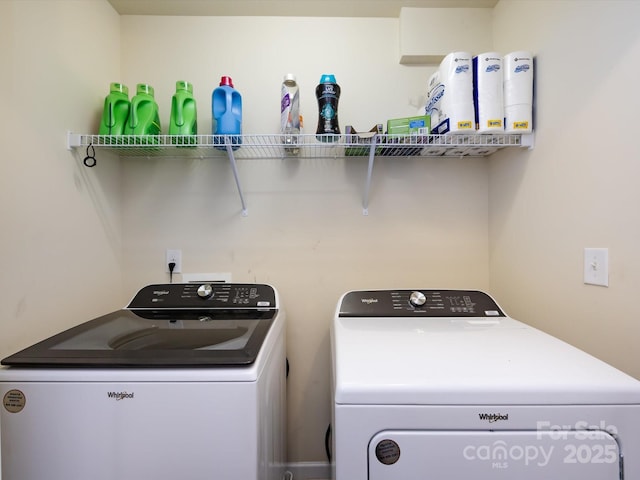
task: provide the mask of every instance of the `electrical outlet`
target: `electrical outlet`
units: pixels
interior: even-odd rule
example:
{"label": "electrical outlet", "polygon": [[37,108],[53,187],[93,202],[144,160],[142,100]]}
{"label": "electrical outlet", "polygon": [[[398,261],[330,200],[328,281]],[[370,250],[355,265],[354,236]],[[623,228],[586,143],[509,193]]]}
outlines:
{"label": "electrical outlet", "polygon": [[167,249],[165,259],[165,271],[169,274],[169,269],[168,264],[172,262],[176,264],[174,268],[173,273],[181,273],[182,269],[182,255],[181,250],[177,249]]}
{"label": "electrical outlet", "polygon": [[584,283],[588,284],[608,287],[609,274],[608,255],[608,248],[585,248],[584,253]]}

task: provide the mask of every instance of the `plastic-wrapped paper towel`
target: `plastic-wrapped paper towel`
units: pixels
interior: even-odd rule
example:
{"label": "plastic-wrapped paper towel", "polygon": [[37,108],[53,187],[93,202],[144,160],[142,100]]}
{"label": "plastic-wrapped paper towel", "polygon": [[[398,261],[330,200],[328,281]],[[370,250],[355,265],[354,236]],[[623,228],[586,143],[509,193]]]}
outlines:
{"label": "plastic-wrapped paper towel", "polygon": [[479,133],[502,133],[504,129],[503,76],[503,56],[496,52],[486,52],[473,57],[473,87],[476,128]]}
{"label": "plastic-wrapped paper towel", "polygon": [[423,109],[422,115],[430,115],[430,132],[435,134],[434,128],[440,123],[441,103],[442,95],[444,92],[444,87],[441,86],[440,81],[440,73],[437,69],[430,77],[427,83],[427,90],[426,103]]}
{"label": "plastic-wrapped paper towel", "polygon": [[533,57],[529,51],[517,51],[508,54],[503,58],[504,72],[504,101],[505,133],[531,133],[533,128]]}
{"label": "plastic-wrapped paper towel", "polygon": [[465,52],[452,52],[445,57],[441,63],[437,72],[430,77],[425,112],[431,116],[431,132],[436,134],[455,133],[475,133],[475,120],[473,98],[473,85],[472,54]]}

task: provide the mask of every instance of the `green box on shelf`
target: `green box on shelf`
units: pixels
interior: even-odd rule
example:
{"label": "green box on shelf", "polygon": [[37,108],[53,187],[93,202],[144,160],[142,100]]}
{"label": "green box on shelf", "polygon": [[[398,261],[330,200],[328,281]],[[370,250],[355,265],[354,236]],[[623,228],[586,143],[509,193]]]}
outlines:
{"label": "green box on shelf", "polygon": [[[386,141],[387,145],[418,144],[427,143],[426,139],[430,132],[430,115],[418,116],[393,119],[387,121],[387,137]],[[387,146],[383,152],[384,156],[408,156],[419,155],[422,150],[420,147],[413,147],[403,146],[393,147]]]}
{"label": "green box on shelf", "polygon": [[408,117],[402,118],[387,120],[387,135],[428,135],[430,131],[430,115],[425,115],[423,116]]}
{"label": "green box on shelf", "polygon": [[[378,134],[382,134],[383,128],[383,124],[377,124],[367,132],[357,132],[353,126],[349,125],[345,126],[346,142],[348,144],[345,148],[345,156],[369,156],[371,141],[374,135]],[[380,153],[382,147],[376,147],[376,154]],[[356,143],[359,146],[349,146]]]}

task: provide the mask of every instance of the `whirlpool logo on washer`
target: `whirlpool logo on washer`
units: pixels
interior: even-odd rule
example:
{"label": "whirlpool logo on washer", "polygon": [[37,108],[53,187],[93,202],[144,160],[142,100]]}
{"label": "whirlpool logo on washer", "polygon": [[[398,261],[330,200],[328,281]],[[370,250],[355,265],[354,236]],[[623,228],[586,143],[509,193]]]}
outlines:
{"label": "whirlpool logo on washer", "polygon": [[124,391],[122,392],[107,392],[107,394],[108,398],[117,400],[118,401],[126,399],[133,399],[134,397],[134,392],[128,392]]}
{"label": "whirlpool logo on washer", "polygon": [[361,302],[368,305],[375,303],[378,303],[379,300],[376,298],[361,298]]}

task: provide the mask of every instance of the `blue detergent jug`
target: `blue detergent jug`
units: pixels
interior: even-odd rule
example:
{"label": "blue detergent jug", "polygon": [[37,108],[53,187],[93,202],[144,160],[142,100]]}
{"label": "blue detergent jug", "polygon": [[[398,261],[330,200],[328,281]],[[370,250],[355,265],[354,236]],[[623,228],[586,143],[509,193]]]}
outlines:
{"label": "blue detergent jug", "polygon": [[[234,87],[231,77],[222,76],[219,87],[215,88],[212,94],[213,133],[214,137],[214,143],[223,145],[230,141],[234,150],[240,147],[242,141],[241,137],[242,129],[242,99],[240,94]],[[225,146],[221,146],[216,148],[225,149]]]}

